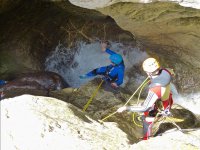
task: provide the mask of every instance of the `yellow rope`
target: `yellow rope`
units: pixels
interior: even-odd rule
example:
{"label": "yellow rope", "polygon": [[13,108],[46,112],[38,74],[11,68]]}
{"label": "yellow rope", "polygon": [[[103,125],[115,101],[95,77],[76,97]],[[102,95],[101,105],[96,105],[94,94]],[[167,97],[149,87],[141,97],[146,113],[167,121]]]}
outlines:
{"label": "yellow rope", "polygon": [[[137,105],[138,105],[141,93],[143,89],[146,85],[147,84],[151,81],[149,79],[146,83],[145,81],[141,88],[138,96]],[[134,112],[133,111],[132,118],[133,122],[136,126],[140,127],[144,127],[143,126],[138,124],[135,122],[135,118],[134,117],[136,113]]]}
{"label": "yellow rope", "polygon": [[[150,77],[147,77],[143,82],[132,95],[128,100],[123,106],[123,107],[126,106],[133,97],[137,92],[145,83],[148,79]],[[107,116],[101,120],[100,121],[102,122],[113,115],[117,113],[117,111],[115,111],[115,112]]]}
{"label": "yellow rope", "polygon": [[[160,121],[163,121],[159,124],[162,124],[165,120],[168,121],[173,124],[178,128],[178,130],[182,132],[182,130],[175,122],[175,121],[180,122],[184,121],[184,119],[180,119],[172,117],[166,116],[161,116],[160,118],[158,117],[160,114],[161,113],[157,113],[157,114],[154,121],[153,120],[154,123],[161,119],[163,119]],[[159,126],[154,130],[157,131],[159,127]]]}
{"label": "yellow rope", "polygon": [[166,120],[177,122],[183,122],[184,120],[185,119],[181,119],[172,117],[166,117]]}
{"label": "yellow rope", "polygon": [[140,90],[138,97],[137,104],[138,104],[140,97],[141,93],[143,89],[146,85],[147,84],[151,81],[149,80],[145,83],[144,83]]}
{"label": "yellow rope", "polygon": [[180,132],[181,130],[181,129],[175,122],[172,118],[166,117],[167,121],[168,120],[177,127]]}
{"label": "yellow rope", "polygon": [[143,126],[139,124],[136,123],[134,118],[136,113],[134,112],[132,115],[133,119],[133,123],[137,126],[142,128]]}
{"label": "yellow rope", "polygon": [[128,104],[129,102],[137,92],[145,83],[149,78],[148,76],[143,82],[132,95],[124,105],[124,106]]}
{"label": "yellow rope", "polygon": [[116,111],[111,114],[107,116],[101,120],[99,120],[102,124],[103,122],[103,121],[115,114],[118,112]]}
{"label": "yellow rope", "polygon": [[89,105],[92,101],[93,99],[97,94],[97,93],[101,86],[104,80],[101,81],[101,82],[92,95],[86,104],[83,109],[83,112],[85,112]]}

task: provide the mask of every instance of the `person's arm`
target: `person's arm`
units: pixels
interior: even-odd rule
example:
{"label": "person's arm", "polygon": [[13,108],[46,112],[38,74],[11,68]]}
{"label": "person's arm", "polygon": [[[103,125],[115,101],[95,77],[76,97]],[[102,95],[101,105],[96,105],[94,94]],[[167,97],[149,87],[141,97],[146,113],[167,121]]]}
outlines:
{"label": "person's arm", "polygon": [[115,54],[117,53],[113,51],[108,48],[109,42],[107,41],[103,41],[105,42],[101,42],[101,48],[103,52],[106,52],[111,55]]}
{"label": "person's arm", "polygon": [[123,82],[124,75],[124,71],[121,69],[120,71],[119,69],[117,80],[115,82],[118,86],[122,84]]}
{"label": "person's arm", "polygon": [[116,54],[117,54],[117,53],[107,48],[106,48],[105,52],[106,52],[111,55]]}
{"label": "person's arm", "polygon": [[135,112],[144,112],[149,110],[154,104],[158,98],[158,97],[154,92],[150,91],[149,90],[148,95],[144,102],[141,106],[124,106],[118,109],[117,112],[122,112],[126,110],[128,111]]}

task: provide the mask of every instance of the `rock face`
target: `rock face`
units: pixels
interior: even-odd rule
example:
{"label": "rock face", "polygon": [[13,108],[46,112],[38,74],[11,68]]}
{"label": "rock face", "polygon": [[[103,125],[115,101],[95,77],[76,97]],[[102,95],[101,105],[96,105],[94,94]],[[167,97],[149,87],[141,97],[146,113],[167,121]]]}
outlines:
{"label": "rock face", "polygon": [[[16,95],[20,95],[15,92],[16,89],[35,91],[33,90],[41,91],[39,90],[44,91],[44,95],[49,96],[49,92],[52,90],[61,90],[61,89],[69,87],[69,86],[59,74],[52,72],[39,72],[35,73],[30,73],[24,74],[17,78],[0,87],[0,92],[9,93],[16,93]],[[8,96],[6,93],[6,97],[10,97],[8,93]],[[24,93],[26,93],[25,91]],[[21,92],[20,94],[22,94]]]}
{"label": "rock face", "polygon": [[[175,3],[150,3],[146,4],[132,3],[118,3],[108,7],[97,10],[109,16],[103,15],[97,11],[80,8],[72,5],[67,2],[58,2],[20,1],[19,7],[15,7],[10,11],[1,14],[1,18],[4,23],[0,25],[1,42],[0,49],[1,58],[0,61],[0,78],[4,79],[13,78],[18,73],[44,69],[44,63],[46,58],[60,43],[66,47],[71,53],[70,59],[73,59],[73,55],[76,51],[77,41],[90,42],[101,39],[108,39],[113,41],[117,41],[130,44],[132,43],[132,47],[136,46],[135,37],[140,48],[148,52],[150,56],[155,57],[160,61],[163,67],[170,67],[174,69],[176,73],[175,84],[177,85],[179,92],[184,93],[198,92],[200,85],[199,78],[200,54],[199,50],[200,44],[199,32],[200,22],[199,24],[200,12],[196,9],[186,8],[182,7]],[[97,3],[111,2],[109,1],[88,1],[92,5]],[[118,25],[122,28],[131,32],[131,33],[123,31],[117,26],[112,18],[114,18]],[[136,72],[134,68],[127,72]],[[142,65],[138,65],[136,69],[140,69]],[[130,76],[135,76],[134,73],[130,73]],[[70,64],[71,60],[65,64]],[[49,12],[53,13],[51,16]],[[129,81],[133,83],[136,81]]]}
{"label": "rock face", "polygon": [[200,4],[199,0],[100,0],[102,1],[94,0],[69,0],[72,4],[82,7],[91,9],[95,9],[109,6],[110,5],[121,2],[128,2],[139,3],[143,3],[160,2],[172,2],[177,3],[181,5],[186,7],[190,7],[199,9],[200,8]]}
{"label": "rock face", "polygon": [[12,9],[17,6],[19,5],[17,4],[19,4],[21,0],[10,1],[8,0],[0,0],[0,13],[2,13],[6,11],[8,11]]}
{"label": "rock face", "polygon": [[199,92],[199,77],[197,77],[199,73],[200,61],[199,62],[200,54],[199,47],[200,39],[198,35],[200,34],[200,11],[196,9],[185,8],[173,3],[152,3],[146,4],[124,3],[119,3],[99,10],[103,13],[112,16],[118,24],[120,26],[124,29],[129,31],[134,34],[144,47],[145,50],[153,57],[157,58],[161,62],[162,66],[167,67],[172,67],[177,74],[176,79],[176,84],[180,89],[181,92]]}
{"label": "rock face", "polygon": [[8,99],[1,101],[1,150],[15,150],[19,149],[22,150],[36,150],[34,149],[43,150],[56,150],[54,149],[64,150],[68,149],[75,150],[88,150],[117,149],[129,149],[130,147],[127,142],[126,134],[118,128],[115,123],[109,123],[102,125],[96,121],[90,118],[83,113],[77,108],[72,105],[66,103],[53,98],[37,97],[32,96],[28,95],[24,95],[13,99]]}
{"label": "rock face", "polygon": [[[51,92],[50,95],[57,98],[61,99],[74,105],[83,110],[88,102],[91,101],[87,107],[86,111],[88,115],[97,120],[104,119],[102,118],[109,117],[104,122],[115,122],[119,125],[117,126],[126,133],[130,143],[137,143],[142,136],[142,128],[137,125],[141,125],[141,121],[137,121],[136,113],[135,116],[136,125],[133,121],[133,113],[129,112],[125,112],[120,114],[116,113],[108,117],[109,115],[114,113],[120,107],[129,99],[131,95],[121,93],[116,95],[111,92],[105,91],[103,86],[101,87],[97,94],[92,99],[90,99],[98,85],[100,81],[94,80],[74,91],[70,91],[66,89],[62,91],[58,92]],[[153,135],[159,135],[170,129],[177,128],[176,124],[182,129],[195,129],[199,127],[200,125],[199,119],[191,112],[176,104],[172,108],[171,112],[174,118],[173,121],[175,121],[176,125],[169,119],[163,120],[163,117],[157,122],[154,123]],[[136,106],[137,99],[134,97],[129,103]],[[144,102],[142,98],[140,102]],[[196,104],[197,105],[200,103]]]}
{"label": "rock face", "polygon": [[142,141],[137,144],[131,145],[129,137],[124,128],[124,131],[120,124],[112,122],[105,122],[102,124],[94,120],[79,109],[70,104],[64,102],[54,98],[40,97],[28,95],[23,95],[10,99],[5,99],[0,102],[1,108],[1,150],[28,150],[26,149],[33,150],[37,149],[40,150],[56,150],[54,149],[64,150],[68,149],[75,150],[91,150],[114,149],[127,150],[137,148],[151,147],[155,149],[160,149],[161,144],[163,148],[176,149],[198,149],[200,145],[199,137],[200,135],[200,131],[197,129],[193,131],[188,130],[187,132],[183,133],[172,130],[165,134],[154,139],[153,138],[146,142]]}
{"label": "rock face", "polygon": [[[0,37],[1,44],[0,47],[0,53],[1,57],[0,62],[0,79],[15,78],[17,73],[28,72],[35,70],[44,70],[44,63],[47,56],[56,49],[57,45],[62,44],[68,51],[72,51],[70,59],[73,59],[73,55],[77,49],[77,42],[83,42],[90,43],[94,41],[106,40],[121,41],[127,41],[135,46],[135,40],[132,34],[126,31],[124,31],[115,23],[113,19],[96,11],[80,8],[71,4],[67,1],[63,2],[33,1],[22,1],[10,11],[1,14],[1,19],[4,23],[0,25],[0,34],[5,36]],[[70,64],[71,60],[65,62],[67,67],[68,63]]]}
{"label": "rock face", "polygon": [[[149,4],[127,3],[114,3],[119,1],[70,1],[85,7],[97,8],[97,2],[100,7],[98,11],[85,9],[74,6],[66,2],[28,1],[22,0],[14,6],[8,1],[0,1],[6,3],[2,4],[1,20],[4,24],[0,24],[0,53],[1,57],[0,62],[0,78],[11,78],[10,75],[26,72],[30,70],[43,70],[45,59],[55,47],[61,43],[73,54],[76,52],[77,40],[88,43],[103,39],[121,42],[130,46],[131,48],[137,45],[143,50],[147,51],[149,55],[158,59],[164,67],[169,67],[174,68],[176,75],[175,82],[179,91],[186,94],[189,93],[199,92],[200,82],[200,54],[199,50],[200,44],[199,32],[200,22],[200,14],[199,10],[189,8],[185,8],[175,3],[148,3],[148,0],[142,1]],[[103,118],[116,111],[116,109],[124,104],[124,100],[129,98],[130,94],[120,96],[100,89],[86,111],[87,115],[81,112],[81,111],[100,82],[95,80],[77,89],[66,89],[59,91],[50,92],[50,96],[63,100],[65,102],[52,98],[37,97],[28,95],[24,95],[13,99],[4,99],[1,103],[1,145],[2,150],[11,150],[18,149],[22,150],[33,149],[51,150],[60,149],[94,149],[126,149],[142,148],[149,146],[155,149],[159,149],[162,143],[169,149],[197,149],[200,147],[199,142],[199,120],[194,114],[183,108],[173,108],[172,114],[185,120],[177,123],[180,127],[185,129],[192,128],[192,130],[185,130],[185,132],[170,132],[157,137],[159,140],[159,148],[157,140],[151,139],[150,142],[140,142],[136,145],[129,145],[139,141],[141,129],[134,125],[132,121],[132,114],[126,113],[116,114],[109,118],[103,127],[96,121],[90,118],[98,119]],[[131,79],[125,88],[134,91],[137,81],[137,76],[142,76],[141,69],[141,64],[138,64],[126,72]],[[176,127],[170,122],[165,122],[160,128],[156,134],[159,135],[167,130]],[[198,1],[194,1],[196,5]],[[71,63],[70,59],[67,63]]]}

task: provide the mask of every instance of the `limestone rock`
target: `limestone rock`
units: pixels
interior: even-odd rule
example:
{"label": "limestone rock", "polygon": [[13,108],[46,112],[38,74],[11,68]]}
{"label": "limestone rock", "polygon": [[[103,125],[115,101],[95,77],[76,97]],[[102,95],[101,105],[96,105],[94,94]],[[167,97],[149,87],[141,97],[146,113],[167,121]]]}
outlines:
{"label": "limestone rock", "polygon": [[102,1],[94,0],[69,0],[72,4],[82,7],[92,9],[100,8],[109,6],[110,5],[121,2],[127,2],[140,3],[144,3],[159,2],[157,1],[162,2],[174,2],[186,7],[190,7],[200,9],[200,2],[197,0],[100,0]]}
{"label": "limestone rock", "polygon": [[120,130],[114,123],[108,123],[103,125],[85,115],[77,108],[72,105],[53,98],[30,96],[32,95],[25,95],[10,99],[6,99],[1,102],[1,150],[18,150],[16,149],[25,150],[36,150],[34,149],[43,150],[56,150],[54,149],[64,150],[68,149],[75,150],[91,150],[95,149],[99,150],[104,149],[129,149],[128,141],[125,133]]}

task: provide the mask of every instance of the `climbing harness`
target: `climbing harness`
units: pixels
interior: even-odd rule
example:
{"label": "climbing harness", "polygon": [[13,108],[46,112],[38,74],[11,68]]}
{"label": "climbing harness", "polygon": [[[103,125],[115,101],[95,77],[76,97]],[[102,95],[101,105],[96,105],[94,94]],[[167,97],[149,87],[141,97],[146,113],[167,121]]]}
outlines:
{"label": "climbing harness", "polygon": [[177,127],[178,130],[181,131],[183,130],[175,123],[174,118],[169,117],[165,117],[165,120],[167,120]]}
{"label": "climbing harness", "polygon": [[[132,95],[123,106],[126,106],[133,97],[138,91],[146,82],[149,78],[148,76],[143,82],[136,90]],[[99,120],[102,124],[103,122],[103,121],[107,119],[113,115],[117,113],[117,111],[116,111],[111,114],[107,116],[101,120]]]}
{"label": "climbing harness", "polygon": [[83,112],[85,112],[89,105],[92,101],[93,99],[97,94],[97,93],[101,86],[104,81],[105,80],[102,80],[98,87],[96,89],[93,93],[92,95],[86,104],[83,109]]}
{"label": "climbing harness", "polygon": [[[155,123],[159,120],[161,121],[160,125],[161,124],[165,121],[169,121],[171,123],[176,126],[179,131],[183,132],[183,130],[174,122],[181,122],[185,120],[183,119],[174,118],[171,113],[167,111],[166,113],[165,110],[163,111],[159,111],[156,116],[154,121],[152,122]],[[158,130],[159,126],[155,129],[154,133],[155,132]],[[161,119],[163,120],[160,120]]]}

